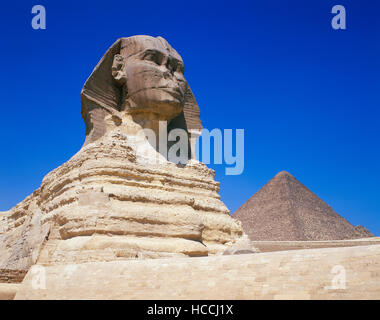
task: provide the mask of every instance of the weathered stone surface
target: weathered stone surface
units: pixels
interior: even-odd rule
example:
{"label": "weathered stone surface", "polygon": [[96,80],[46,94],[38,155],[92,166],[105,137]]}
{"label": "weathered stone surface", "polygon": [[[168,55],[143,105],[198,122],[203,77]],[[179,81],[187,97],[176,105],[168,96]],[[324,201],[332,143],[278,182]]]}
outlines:
{"label": "weathered stone surface", "polygon": [[348,221],[338,214],[329,206],[316,195],[288,173],[284,171],[278,174],[236,211],[232,216],[241,221],[245,232],[249,236],[251,240],[286,241],[337,240],[361,238],[374,235],[356,230]]}
{"label": "weathered stone surface", "polygon": [[256,253],[260,252],[258,248],[254,245],[247,235],[244,235],[241,239],[237,240],[234,244],[224,251],[223,255],[248,254]]}
{"label": "weathered stone surface", "polygon": [[20,284],[0,283],[0,300],[13,300],[16,294],[16,293],[20,286]]}
{"label": "weathered stone surface", "polygon": [[[192,157],[192,151],[184,164],[176,164],[169,161],[159,147],[162,140],[167,143],[166,133],[161,130],[160,121],[166,121],[170,129],[179,128],[195,135],[188,137],[193,142],[201,127],[198,105],[185,79],[182,57],[163,39],[144,36],[121,38],[108,50],[86,82],[82,91],[82,115],[86,123],[86,139],[82,149],[68,161],[45,176],[39,189],[14,208],[3,214],[6,227],[0,230],[0,269],[26,270],[36,262],[46,265],[145,258],[199,256],[221,254],[244,234],[240,223],[229,216],[229,211],[219,198],[219,184],[214,179],[214,172]],[[156,146],[146,138],[145,129],[150,129],[157,137]]]}
{"label": "weathered stone surface", "polygon": [[1,214],[1,217],[3,222],[0,231],[0,237],[2,241],[0,243],[0,269],[7,269],[6,275],[9,272],[26,272],[30,266],[36,262],[42,246],[49,231],[49,226],[41,222],[42,217],[42,213],[37,203],[37,196],[38,192],[35,193],[25,199],[25,200],[9,211]]}
{"label": "weathered stone surface", "polygon": [[[68,162],[45,177],[41,187],[40,202],[42,212],[46,212],[42,223],[50,223],[50,237],[40,257],[40,263],[66,263],[78,261],[108,261],[139,256],[152,256],[152,252],[165,256],[172,254],[195,256],[211,254],[224,251],[227,243],[233,242],[242,235],[241,225],[229,216],[229,211],[220,200],[218,193],[219,187],[213,179],[213,173],[202,164],[191,159],[186,167],[179,167],[169,162],[158,166],[141,165],[135,160],[134,149],[126,135],[112,133],[111,137],[107,135],[95,142],[87,145]],[[223,247],[215,249],[219,244]]]}
{"label": "weathered stone surface", "polygon": [[30,270],[16,295],[16,299],[162,299],[166,300],[185,299],[351,299],[380,299],[380,245],[346,248],[314,249],[238,255],[189,258],[160,259],[108,262],[49,266],[44,269],[45,283],[44,289],[34,286],[33,278],[42,270]]}
{"label": "weathered stone surface", "polygon": [[27,272],[27,270],[25,269],[21,270],[13,269],[0,269],[0,283],[21,283],[24,278]]}

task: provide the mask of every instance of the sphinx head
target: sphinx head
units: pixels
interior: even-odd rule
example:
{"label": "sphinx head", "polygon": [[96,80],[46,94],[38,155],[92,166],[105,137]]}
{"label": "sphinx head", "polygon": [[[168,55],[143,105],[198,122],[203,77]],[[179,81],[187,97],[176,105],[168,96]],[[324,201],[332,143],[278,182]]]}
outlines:
{"label": "sphinx head", "polygon": [[114,57],[112,72],[114,78],[123,88],[121,99],[121,109],[133,114],[144,113],[148,112],[159,115],[166,120],[171,120],[180,113],[183,109],[187,85],[184,75],[184,65],[182,59],[176,51],[161,37],[155,38],[147,36],[136,36],[121,40],[121,46],[120,53]]}
{"label": "sphinx head", "polygon": [[82,115],[86,123],[86,142],[92,142],[104,134],[106,130],[105,117],[110,116],[115,118],[117,123],[123,114],[127,114],[143,123],[145,119],[153,119],[166,120],[172,127],[180,127],[188,130],[190,123],[200,129],[199,109],[192,93],[184,76],[184,64],[182,58],[169,44],[166,40],[160,37],[142,36],[133,36],[126,38],[122,38],[118,40],[111,46],[98,64],[85,84],[81,94],[82,102]]}

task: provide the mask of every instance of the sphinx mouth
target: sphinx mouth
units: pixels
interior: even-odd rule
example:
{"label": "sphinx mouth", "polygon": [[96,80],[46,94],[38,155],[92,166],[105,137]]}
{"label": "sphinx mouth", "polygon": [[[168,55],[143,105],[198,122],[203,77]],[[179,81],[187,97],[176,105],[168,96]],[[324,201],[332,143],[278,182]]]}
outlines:
{"label": "sphinx mouth", "polygon": [[180,88],[178,87],[158,86],[160,87],[152,87],[144,88],[134,91],[134,92],[129,94],[130,98],[140,92],[150,90],[161,90],[168,93],[178,100],[183,100],[184,96],[184,94]]}
{"label": "sphinx mouth", "polygon": [[179,100],[183,100],[183,96],[184,96],[182,92],[179,88],[169,88],[165,87],[167,88],[162,88],[160,89],[168,93],[174,97],[175,98]]}

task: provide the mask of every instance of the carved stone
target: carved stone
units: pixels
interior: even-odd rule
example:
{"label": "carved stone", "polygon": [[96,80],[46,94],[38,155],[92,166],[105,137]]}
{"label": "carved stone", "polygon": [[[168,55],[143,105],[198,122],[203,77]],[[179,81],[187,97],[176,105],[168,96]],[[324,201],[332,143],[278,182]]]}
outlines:
{"label": "carved stone", "polygon": [[181,128],[189,133],[190,146],[194,146],[197,137],[202,129],[199,108],[184,75],[184,64],[178,53],[162,37],[135,36],[117,40],[107,51],[86,82],[81,93],[82,116],[86,124],[86,140],[81,150],[68,161],[48,174],[43,180],[40,188],[21,203],[3,215],[7,220],[7,227],[1,234],[3,241],[0,247],[0,269],[27,269],[35,262],[46,265],[84,262],[181,256],[206,256],[212,254],[221,254],[243,236],[241,223],[230,217],[229,211],[219,198],[219,183],[214,181],[214,172],[201,163],[194,159],[194,150],[190,150],[188,162],[181,166],[168,161],[146,138],[143,129],[150,129],[157,134],[157,143],[164,139],[158,121],[167,121],[168,129]]}

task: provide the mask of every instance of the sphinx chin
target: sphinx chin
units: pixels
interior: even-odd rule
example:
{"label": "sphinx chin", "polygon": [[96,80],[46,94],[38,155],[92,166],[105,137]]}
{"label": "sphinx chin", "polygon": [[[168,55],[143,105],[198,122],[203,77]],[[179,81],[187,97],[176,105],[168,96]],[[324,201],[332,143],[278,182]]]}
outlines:
{"label": "sphinx chin", "polygon": [[139,105],[132,106],[128,108],[128,113],[133,116],[142,117],[140,116],[147,117],[151,120],[155,119],[163,121],[170,121],[179,115],[183,110],[183,105],[170,99],[165,100],[157,101],[151,104]]}

